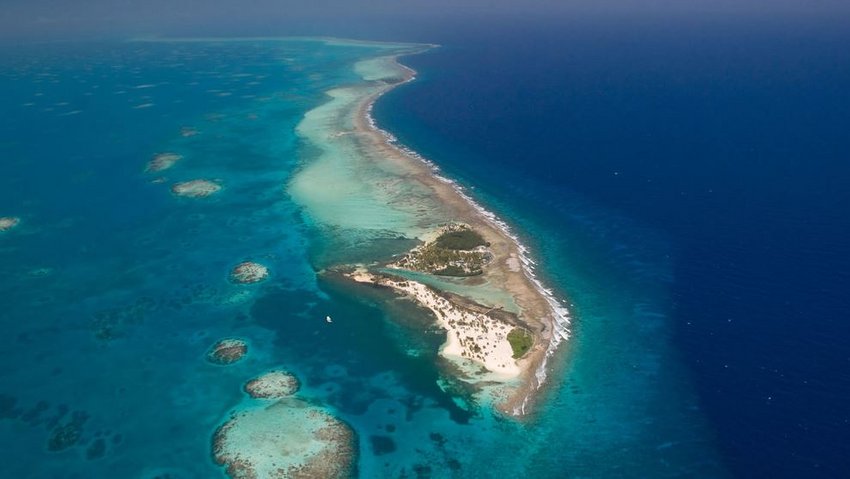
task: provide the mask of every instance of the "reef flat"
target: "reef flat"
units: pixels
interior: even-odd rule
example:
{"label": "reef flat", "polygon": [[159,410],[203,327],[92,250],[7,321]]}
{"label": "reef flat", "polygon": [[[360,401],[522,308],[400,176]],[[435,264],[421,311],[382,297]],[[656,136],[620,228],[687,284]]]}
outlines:
{"label": "reef flat", "polygon": [[[245,387],[251,398],[245,405],[231,412],[229,417],[215,432],[212,441],[212,451],[215,462],[224,467],[228,476],[234,479],[269,478],[347,478],[353,473],[356,456],[356,437],[354,432],[347,424],[304,400],[288,396],[296,393],[298,381],[293,375],[279,371],[273,371],[247,382]],[[273,404],[256,403],[255,399],[276,399]]]}
{"label": "reef flat", "polygon": [[[485,370],[483,375],[461,374],[461,379],[476,385],[498,383],[495,406],[504,413],[521,416],[527,413],[546,377],[546,360],[568,334],[569,313],[535,278],[527,252],[505,223],[480,206],[455,183],[440,175],[434,164],[396,143],[395,138],[377,127],[370,114],[374,103],[381,95],[415,78],[415,72],[397,62],[398,56],[425,52],[432,46],[414,45],[388,45],[388,54],[358,62],[354,69],[363,82],[327,91],[330,101],[308,112],[297,129],[302,138],[321,152],[292,179],[288,191],[319,229],[346,231],[339,241],[368,241],[392,236],[417,240],[421,245],[409,251],[396,251],[391,261],[379,258],[380,254],[364,252],[362,262],[328,259],[326,268],[345,271],[351,280],[391,288],[434,314],[437,324],[447,332],[448,340],[440,352],[462,371]],[[447,294],[436,287],[390,277],[378,271],[392,268],[414,271],[427,276],[453,276],[468,290],[479,288],[500,292],[487,304],[473,301],[482,295]],[[508,321],[507,310],[515,310]]]}

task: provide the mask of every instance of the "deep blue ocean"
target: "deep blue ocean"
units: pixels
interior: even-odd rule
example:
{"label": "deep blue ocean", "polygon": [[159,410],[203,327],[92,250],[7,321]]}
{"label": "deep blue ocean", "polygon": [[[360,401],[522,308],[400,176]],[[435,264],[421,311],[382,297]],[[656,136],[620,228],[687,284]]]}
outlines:
{"label": "deep blue ocean", "polygon": [[[843,477],[850,469],[850,326],[847,321],[850,308],[850,134],[850,31],[839,23],[803,18],[771,21],[740,19],[504,22],[442,30],[444,48],[406,60],[420,75],[420,80],[392,93],[379,104],[377,118],[406,143],[476,188],[476,192],[521,224],[531,245],[547,259],[544,268],[569,295],[571,283],[594,277],[612,303],[621,295],[639,294],[658,302],[669,318],[655,340],[672,346],[669,358],[684,367],[687,381],[671,387],[692,388],[725,465],[737,477]],[[577,296],[576,344],[591,339],[590,313],[607,308]],[[643,276],[646,269],[665,269],[669,275],[664,282]],[[581,280],[565,277],[564,270],[584,269]],[[591,347],[605,349],[605,338],[593,338]],[[645,291],[654,280],[663,292]],[[638,349],[646,346],[625,341],[623,347]]]}
{"label": "deep blue ocean", "polygon": [[[324,90],[360,81],[350,67],[359,59],[380,53],[369,48],[308,42],[98,42],[3,46],[0,58],[0,216],[19,215],[22,224],[0,236],[0,379],[0,476],[44,478],[119,477],[173,479],[226,476],[210,457],[211,436],[232,410],[245,406],[244,381],[269,368],[283,367],[300,377],[302,398],[347,422],[357,434],[359,477],[843,477],[850,468],[850,328],[846,321],[850,307],[850,164],[850,30],[829,22],[729,19],[597,19],[436,22],[405,27],[373,39],[440,43],[440,48],[402,60],[418,71],[417,81],[393,90],[374,106],[377,123],[460,182],[474,198],[509,222],[537,261],[540,278],[571,305],[572,337],[552,363],[551,380],[535,415],[520,424],[469,405],[469,398],[447,386],[435,352],[445,337],[426,325],[427,317],[410,305],[316,274],[332,258],[400,247],[385,240],[354,245],[350,251],[324,251],[325,244],[345,244],[346,233],[320,230],[287,195],[285,186],[316,154],[295,132],[303,114],[327,101]],[[245,360],[223,368],[204,360],[211,344],[226,336],[249,341]],[[197,178],[215,179],[224,189],[208,199],[177,198],[167,190],[172,183]],[[270,279],[244,287],[227,280],[231,267],[247,259],[269,265]],[[144,172],[147,161],[160,152],[177,152],[185,158],[161,176]],[[370,38],[369,30],[341,30],[332,33]]]}

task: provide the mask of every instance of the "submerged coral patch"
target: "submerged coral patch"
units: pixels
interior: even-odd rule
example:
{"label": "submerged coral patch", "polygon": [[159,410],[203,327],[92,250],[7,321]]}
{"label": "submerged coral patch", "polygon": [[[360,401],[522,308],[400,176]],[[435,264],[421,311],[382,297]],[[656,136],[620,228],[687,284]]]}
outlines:
{"label": "submerged coral patch", "polygon": [[53,428],[48,439],[47,448],[49,452],[58,452],[75,446],[80,440],[83,433],[84,426],[88,419],[88,414],[78,411],[72,415],[70,420]]}
{"label": "submerged coral patch", "polygon": [[267,267],[258,263],[247,261],[239,264],[232,269],[230,277],[231,277],[232,281],[239,283],[254,283],[262,281],[267,278],[269,273]]}
{"label": "submerged coral patch", "polygon": [[19,225],[20,219],[16,217],[0,217],[0,232],[5,232],[10,230],[14,228]]}
{"label": "submerged coral patch", "polygon": [[212,346],[207,354],[207,360],[215,364],[226,365],[234,363],[242,359],[247,352],[248,348],[247,343],[243,340],[235,338],[225,338],[217,342]]}
{"label": "submerged coral patch", "polygon": [[348,478],[353,470],[356,449],[355,434],[348,425],[319,409],[300,399],[286,398],[266,407],[258,407],[235,412],[215,433],[213,439],[213,457],[216,463],[224,467],[228,476],[235,479],[252,478]]}
{"label": "submerged coral patch", "polygon": [[298,379],[293,375],[287,372],[278,370],[268,372],[248,381],[244,387],[245,391],[254,399],[279,399],[293,394],[297,392],[300,386]]}
{"label": "submerged coral patch", "polygon": [[177,183],[172,186],[171,190],[175,195],[184,197],[197,198],[206,197],[221,191],[221,186],[213,181],[198,179],[189,181]]}
{"label": "submerged coral patch", "polygon": [[170,168],[183,158],[182,155],[174,153],[159,153],[154,156],[147,165],[146,171],[151,172],[159,172]]}
{"label": "submerged coral patch", "polygon": [[199,134],[199,132],[196,128],[190,127],[182,127],[181,130],[181,136],[185,138],[194,136],[198,134]]}

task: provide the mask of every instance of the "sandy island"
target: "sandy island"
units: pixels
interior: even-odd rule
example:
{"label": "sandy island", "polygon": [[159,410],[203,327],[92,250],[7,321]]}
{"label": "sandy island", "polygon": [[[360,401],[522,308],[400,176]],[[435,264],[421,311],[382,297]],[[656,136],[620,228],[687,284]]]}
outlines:
{"label": "sandy island", "polygon": [[419,282],[394,278],[383,275],[374,275],[363,269],[359,269],[349,275],[352,280],[388,287],[406,295],[431,311],[437,319],[437,324],[447,332],[447,342],[441,347],[440,354],[450,360],[468,360],[481,365],[493,374],[486,377],[490,380],[505,380],[514,378],[520,375],[521,369],[514,355],[512,347],[507,338],[508,333],[513,329],[513,325],[488,313],[492,308],[481,308],[476,309],[469,304],[461,305],[459,300],[454,300]]}
{"label": "sandy island", "polygon": [[404,179],[427,187],[455,221],[462,222],[481,235],[486,242],[490,257],[479,276],[492,286],[508,292],[519,309],[515,325],[530,334],[532,345],[520,360],[515,360],[504,336],[509,328],[507,323],[497,318],[494,311],[487,313],[484,306],[474,304],[472,309],[462,303],[473,304],[468,298],[450,297],[414,281],[398,281],[360,269],[349,277],[354,280],[389,287],[406,295],[423,307],[433,312],[439,325],[447,331],[448,339],[442,350],[444,357],[472,359],[494,374],[488,379],[499,378],[505,383],[495,404],[504,413],[520,416],[530,412],[533,401],[546,376],[546,359],[560,341],[567,338],[568,313],[535,279],[526,259],[524,249],[500,221],[477,205],[451,182],[439,176],[432,165],[395,145],[390,136],[376,127],[370,113],[376,99],[397,86],[413,79],[415,72],[397,62],[398,54],[381,58],[403,75],[401,81],[389,81],[385,79],[369,79],[376,88],[359,100],[354,117],[354,136],[360,151],[377,162],[391,162],[404,172]]}

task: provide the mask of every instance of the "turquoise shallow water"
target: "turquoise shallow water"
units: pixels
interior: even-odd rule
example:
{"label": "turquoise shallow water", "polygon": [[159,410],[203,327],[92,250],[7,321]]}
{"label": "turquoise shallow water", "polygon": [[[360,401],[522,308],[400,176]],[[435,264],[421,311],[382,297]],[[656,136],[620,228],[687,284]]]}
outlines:
{"label": "turquoise shallow water", "polygon": [[[349,423],[358,435],[360,477],[486,477],[532,473],[537,477],[617,477],[639,469],[670,477],[696,472],[720,476],[693,400],[680,383],[666,344],[665,280],[669,274],[661,249],[637,252],[618,240],[640,230],[577,199],[551,205],[552,214],[564,215],[575,227],[572,233],[546,231],[531,215],[482,195],[485,202],[516,224],[543,261],[547,280],[569,295],[579,316],[574,337],[556,363],[550,390],[527,425],[506,420],[470,403],[469,397],[445,376],[436,351],[444,338],[418,309],[387,294],[315,274],[322,266],[406,250],[412,244],[398,236],[416,231],[425,216],[410,222],[407,208],[369,200],[350,210],[360,215],[351,228],[328,228],[321,213],[350,220],[332,208],[318,209],[293,188],[295,176],[330,161],[329,193],[352,187],[352,174],[387,182],[392,174],[367,163],[339,174],[348,151],[323,152],[297,131],[305,113],[327,102],[324,90],[361,82],[353,67],[358,60],[382,53],[380,47],[301,41],[56,44],[3,53],[2,106],[9,113],[0,120],[0,215],[21,216],[21,226],[0,238],[0,272],[4,361],[0,391],[0,471],[4,477],[224,477],[210,457],[210,436],[231,409],[241,404],[243,381],[271,367],[285,367],[302,379],[302,397]],[[233,335],[249,341],[247,359],[227,367],[210,365],[203,357],[213,341]],[[213,178],[224,187],[217,195],[202,199],[176,198],[167,190],[174,181]],[[246,259],[269,265],[270,281],[242,287],[228,282],[229,268]],[[156,184],[157,175],[142,172],[151,155],[167,150],[185,157]],[[198,130],[197,136],[180,135],[186,127]]]}

